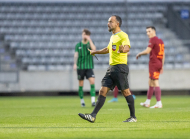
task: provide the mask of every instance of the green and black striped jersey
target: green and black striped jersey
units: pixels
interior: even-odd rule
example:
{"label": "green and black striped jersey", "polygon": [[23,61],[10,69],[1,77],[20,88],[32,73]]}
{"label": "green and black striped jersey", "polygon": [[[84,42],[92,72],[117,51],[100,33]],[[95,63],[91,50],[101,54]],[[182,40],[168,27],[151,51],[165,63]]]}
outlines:
{"label": "green and black striped jersey", "polygon": [[84,43],[80,42],[76,45],[75,50],[75,52],[78,52],[78,58],[77,65],[77,69],[93,69],[94,67],[93,57],[88,50],[89,49],[91,49],[89,41],[87,44],[82,44]]}

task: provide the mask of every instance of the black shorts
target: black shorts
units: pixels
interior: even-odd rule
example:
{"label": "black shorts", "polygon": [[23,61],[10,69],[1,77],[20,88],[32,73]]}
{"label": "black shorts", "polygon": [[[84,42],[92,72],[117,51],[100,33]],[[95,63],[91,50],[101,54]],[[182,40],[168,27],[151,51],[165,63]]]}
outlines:
{"label": "black shorts", "polygon": [[87,80],[89,78],[92,77],[94,78],[95,77],[94,73],[92,69],[77,69],[78,80],[84,80],[84,78],[85,76]]}
{"label": "black shorts", "polygon": [[112,91],[116,85],[117,86],[119,90],[124,90],[129,88],[128,80],[128,76],[129,70],[128,65],[123,64],[119,64],[117,65],[111,66],[110,64],[110,66],[107,70],[106,74],[102,80],[102,85],[103,87],[107,87],[111,89]]}

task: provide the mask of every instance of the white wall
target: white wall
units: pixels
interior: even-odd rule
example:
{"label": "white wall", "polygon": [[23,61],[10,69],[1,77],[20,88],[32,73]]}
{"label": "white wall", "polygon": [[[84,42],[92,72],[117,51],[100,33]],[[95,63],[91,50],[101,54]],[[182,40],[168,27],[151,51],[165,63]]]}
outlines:
{"label": "white wall", "polygon": [[[50,71],[45,72],[41,71],[37,72],[29,72],[21,71],[19,75],[19,83],[15,84],[13,83],[8,85],[2,84],[0,84],[0,92],[4,92],[21,91],[25,92],[32,91],[36,91],[41,92],[46,91],[77,91],[78,89],[78,82],[76,74],[76,71],[60,71],[56,72]],[[190,90],[190,70],[166,70],[165,69],[164,74],[160,75],[160,85],[162,90]],[[134,71],[130,71],[129,78],[130,89],[134,91],[144,91],[148,89],[148,70],[132,70]],[[101,81],[105,74],[106,70],[95,70],[95,87],[97,91],[100,89],[101,85]],[[89,82],[85,79],[84,85],[84,89],[85,91],[89,91],[90,87]]]}
{"label": "white wall", "polygon": [[[160,78],[159,81],[161,89],[166,90],[190,90],[190,70],[186,69],[188,70],[164,70],[164,73],[162,74],[160,74]],[[149,78],[148,77],[149,75],[148,70],[137,70],[135,71],[131,71],[130,78],[130,88],[133,90],[147,90],[148,86],[148,82]]]}

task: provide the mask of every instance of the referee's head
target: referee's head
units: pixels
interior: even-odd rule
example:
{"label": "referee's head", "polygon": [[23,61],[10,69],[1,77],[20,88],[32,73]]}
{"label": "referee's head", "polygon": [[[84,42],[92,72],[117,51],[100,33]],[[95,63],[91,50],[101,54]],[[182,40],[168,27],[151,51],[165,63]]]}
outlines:
{"label": "referee's head", "polygon": [[117,15],[112,15],[108,20],[108,31],[110,32],[114,30],[116,30],[116,29],[121,27],[122,21],[121,17]]}

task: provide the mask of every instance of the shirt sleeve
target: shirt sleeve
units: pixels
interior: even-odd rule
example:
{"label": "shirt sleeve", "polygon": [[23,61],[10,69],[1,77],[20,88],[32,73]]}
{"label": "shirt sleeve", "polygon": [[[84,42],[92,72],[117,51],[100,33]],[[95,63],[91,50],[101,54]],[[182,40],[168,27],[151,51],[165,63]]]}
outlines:
{"label": "shirt sleeve", "polygon": [[78,43],[75,47],[75,52],[78,52]]}
{"label": "shirt sleeve", "polygon": [[148,47],[153,48],[154,44],[153,39],[150,39],[149,42]]}
{"label": "shirt sleeve", "polygon": [[130,45],[130,41],[128,37],[129,36],[125,36],[122,40],[122,45],[129,45],[127,46],[132,47]]}
{"label": "shirt sleeve", "polygon": [[111,43],[111,41],[110,41],[107,47],[109,50]]}

